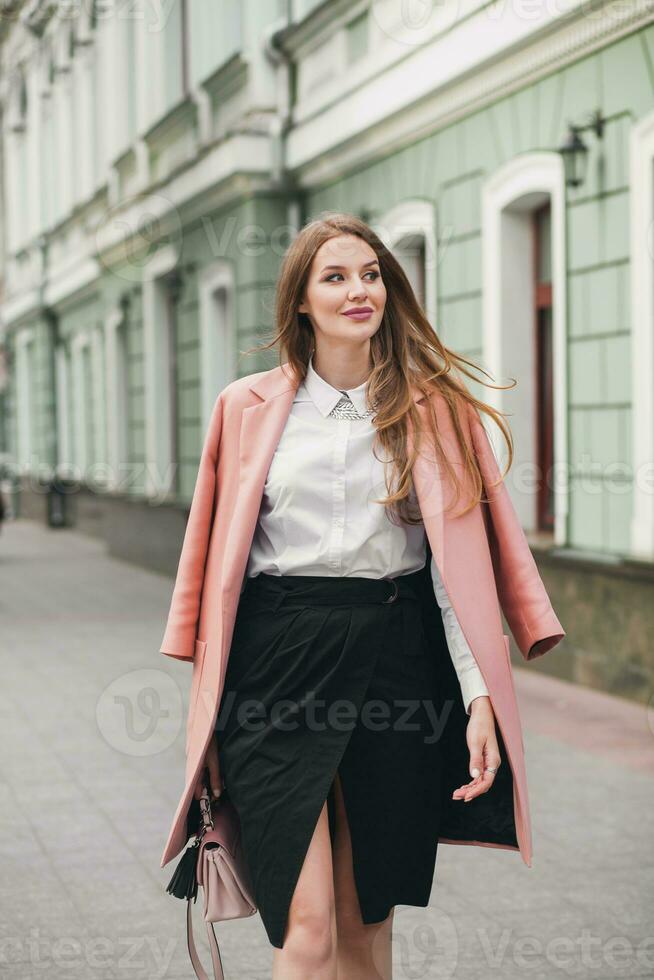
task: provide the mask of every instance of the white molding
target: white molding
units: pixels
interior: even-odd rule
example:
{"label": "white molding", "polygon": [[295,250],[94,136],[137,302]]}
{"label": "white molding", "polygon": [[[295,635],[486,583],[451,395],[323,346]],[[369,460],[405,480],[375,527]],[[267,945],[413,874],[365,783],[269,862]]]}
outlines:
{"label": "white molding", "polygon": [[[546,13],[526,17],[520,5],[512,6],[498,0],[453,23],[427,43],[398,45],[404,53],[387,66],[381,55],[371,66],[371,75],[352,90],[347,89],[348,72],[339,72],[335,83],[321,87],[322,104],[314,104],[306,117],[301,103],[293,109],[296,122],[288,136],[287,163],[303,187],[318,186],[425,137],[477,111],[580,59],[651,22],[654,11],[654,0],[640,0],[617,6],[608,1],[589,16],[587,3],[582,0],[546,5]],[[452,21],[457,5],[445,13]],[[565,136],[565,125],[561,124],[561,137]]]}
{"label": "white molding", "polygon": [[77,261],[68,260],[65,267],[61,263],[57,269],[51,270],[52,275],[48,278],[44,294],[44,301],[51,306],[59,305],[74,296],[100,279],[102,271],[101,267],[97,260],[91,255],[85,256],[81,253],[77,253]]}
{"label": "white molding", "polygon": [[[65,267],[59,265],[51,269],[44,300],[50,305],[58,304],[78,290],[99,280],[103,269],[125,262],[125,258],[143,246],[142,229],[149,221],[157,222],[165,234],[181,242],[183,229],[181,214],[183,210],[185,224],[197,221],[207,222],[209,213],[269,184],[268,173],[273,164],[269,139],[263,135],[237,134],[216,146],[160,189],[127,200],[124,207],[110,211],[108,219],[88,234],[86,251],[80,250],[70,262],[68,253]],[[0,318],[8,326],[38,308],[41,301],[37,280],[28,289],[9,295],[0,306]],[[140,280],[141,270],[135,267],[133,277]],[[56,244],[59,235],[55,230],[51,240]],[[261,176],[252,175],[253,166]],[[234,226],[233,235],[238,234],[238,228]],[[247,177],[238,176],[247,170]]]}
{"label": "white molding", "polygon": [[163,500],[171,494],[174,484],[173,466],[179,462],[172,459],[172,395],[170,387],[170,370],[171,358],[169,328],[161,278],[174,269],[180,257],[176,249],[169,245],[159,250],[143,268],[143,322],[145,401],[145,492],[147,496]]}
{"label": "white molding", "polygon": [[631,524],[631,552],[634,557],[654,560],[654,389],[653,385],[654,371],[654,111],[633,126],[630,133],[630,219],[632,371],[632,444],[634,482],[633,491],[633,512]]}
{"label": "white molding", "polygon": [[425,199],[411,199],[399,203],[388,211],[372,226],[385,245],[393,251],[401,249],[402,240],[415,235],[421,235],[425,243],[425,312],[432,327],[436,330],[437,304],[437,243],[435,209],[433,202]]}
{"label": "white molding", "polygon": [[[235,288],[233,267],[228,261],[218,260],[200,271],[198,279],[200,323],[200,395],[202,432],[206,431],[216,399],[221,390],[234,378],[236,373],[235,352]],[[216,292],[224,290],[225,299],[224,322],[219,321],[220,312],[216,307]]]}
{"label": "white molding", "polygon": [[[124,209],[113,212],[110,220],[96,231],[95,245],[104,262],[110,262],[114,251],[120,259],[133,240],[142,245],[140,235],[145,219],[165,222],[168,215],[174,233],[181,237],[181,223],[180,212],[183,207],[185,222],[194,220],[207,214],[210,208],[221,206],[246,194],[258,186],[251,176],[254,169],[265,180],[273,164],[269,138],[262,134],[238,134],[222,141],[164,185],[134,198],[129,198]],[[238,177],[237,184],[226,193],[220,188],[232,177]]]}
{"label": "white molding", "polygon": [[[531,246],[527,236],[533,207],[549,196],[551,209],[553,350],[554,394],[555,521],[554,536],[557,546],[566,544],[569,493],[567,423],[566,220],[564,167],[559,153],[520,154],[493,174],[482,186],[482,365],[498,384],[508,384],[510,376],[516,378],[519,387],[509,393],[484,388],[484,398],[499,409],[510,412],[509,421],[515,442],[515,460],[510,473],[515,474],[522,465],[527,467],[523,478],[518,474],[519,484],[531,485],[534,477],[528,468],[535,460],[533,436],[534,370]],[[536,496],[528,491],[517,493],[506,480],[524,528],[531,530],[536,524]]]}

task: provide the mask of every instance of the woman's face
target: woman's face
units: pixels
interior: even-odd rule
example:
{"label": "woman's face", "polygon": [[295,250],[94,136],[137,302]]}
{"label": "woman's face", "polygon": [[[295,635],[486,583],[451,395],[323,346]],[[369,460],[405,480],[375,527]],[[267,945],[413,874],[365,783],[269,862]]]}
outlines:
{"label": "woman's face", "polygon": [[[342,340],[360,344],[374,335],[380,326],[386,301],[386,292],[375,251],[358,236],[346,234],[335,237],[324,243],[315,254],[307,282],[304,299],[298,311],[309,315],[318,343],[321,335],[333,342]],[[359,317],[346,314],[357,310],[366,311]]]}

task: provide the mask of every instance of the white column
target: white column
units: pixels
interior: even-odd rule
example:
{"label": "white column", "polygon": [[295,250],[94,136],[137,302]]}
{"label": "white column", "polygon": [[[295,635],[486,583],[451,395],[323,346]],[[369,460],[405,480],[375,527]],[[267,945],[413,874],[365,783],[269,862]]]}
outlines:
{"label": "white column", "polygon": [[128,14],[128,6],[115,6],[113,16],[100,19],[96,47],[105,56],[97,61],[96,68],[98,75],[98,88],[100,104],[98,108],[105,122],[105,147],[107,160],[114,160],[121,142],[122,129],[124,125],[123,112],[123,95],[126,79],[124,70],[113,70],[110,85],[105,84],[108,80],[103,68],[106,64],[113,67],[124,64],[124,54],[121,41],[124,28],[124,19]]}
{"label": "white column", "polygon": [[146,496],[156,496],[160,499],[170,495],[173,485],[173,466],[178,462],[172,458],[172,405],[170,383],[170,334],[164,284],[160,280],[177,265],[178,254],[172,246],[167,246],[156,253],[143,270],[143,320],[145,399],[145,439],[146,459],[145,490]]}
{"label": "white column", "polygon": [[96,327],[92,332],[90,340],[91,364],[93,383],[93,390],[90,394],[93,404],[93,415],[95,426],[95,457],[94,482],[100,483],[104,485],[107,481],[107,453],[106,412],[103,332]]}
{"label": "white column", "polygon": [[57,436],[58,448],[57,473],[64,473],[70,471],[73,461],[70,434],[70,421],[69,394],[71,379],[69,356],[67,349],[63,344],[59,344],[55,351],[55,373],[57,412]]}
{"label": "white column", "polygon": [[110,474],[109,488],[115,491],[120,491],[123,478],[122,467],[127,463],[127,368],[123,329],[124,319],[122,310],[115,308],[109,312],[104,322],[107,405],[107,456]]}
{"label": "white column", "polygon": [[27,154],[25,179],[27,184],[27,195],[26,238],[32,239],[41,229],[41,216],[40,211],[41,199],[39,183],[40,177],[39,171],[40,145],[41,140],[39,79],[38,62],[36,61],[29,66],[27,79],[28,91],[28,109],[27,128],[24,135],[27,142]]}
{"label": "white column", "polygon": [[200,329],[200,371],[202,430],[206,431],[215,401],[221,390],[235,377],[234,324],[234,285],[232,267],[226,263],[218,261],[201,271],[199,279]]}
{"label": "white column", "polygon": [[17,418],[17,452],[18,462],[21,467],[25,467],[27,473],[31,472],[32,458],[34,447],[33,441],[32,392],[32,368],[31,347],[34,337],[34,329],[21,329],[16,337],[16,379],[17,391],[16,396]]}
{"label": "white column", "polygon": [[21,216],[21,148],[26,134],[19,132],[11,132],[5,126],[4,139],[5,167],[4,181],[6,234],[6,250],[8,255],[18,251],[25,235],[24,216]]}
{"label": "white column", "polygon": [[80,115],[80,124],[77,129],[77,135],[75,151],[78,155],[78,161],[76,169],[80,186],[76,190],[78,200],[86,200],[91,194],[93,190],[93,151],[94,115],[92,79],[93,66],[92,61],[97,50],[94,45],[81,50],[76,59],[74,69],[76,82],[79,86],[79,91],[77,95],[77,104]]}
{"label": "white column", "polygon": [[86,424],[86,416],[88,409],[86,402],[86,390],[84,368],[84,352],[89,343],[88,336],[84,333],[79,333],[72,340],[73,409],[74,435],[74,462],[77,469],[77,476],[81,482],[86,483],[88,478],[89,452]]}
{"label": "white column", "polygon": [[55,85],[59,106],[58,118],[59,138],[58,142],[59,186],[60,199],[58,211],[58,217],[62,218],[68,215],[74,201],[75,190],[73,178],[77,171],[77,160],[73,158],[73,123],[72,119],[73,105],[71,72],[59,77]]}
{"label": "white column", "polygon": [[630,196],[631,218],[630,224],[632,365],[632,446],[634,475],[633,496],[633,512],[631,526],[631,552],[634,557],[652,561],[654,557],[654,389],[653,385],[654,371],[654,112],[633,126],[630,136]]}

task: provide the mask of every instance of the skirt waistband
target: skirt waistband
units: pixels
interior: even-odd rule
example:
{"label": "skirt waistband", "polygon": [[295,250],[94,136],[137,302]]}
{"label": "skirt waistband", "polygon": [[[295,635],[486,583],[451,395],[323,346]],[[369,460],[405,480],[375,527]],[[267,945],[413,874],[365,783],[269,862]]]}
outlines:
{"label": "skirt waistband", "polygon": [[326,605],[342,603],[346,605],[375,603],[389,604],[404,600],[420,601],[424,575],[424,568],[414,572],[393,577],[387,576],[377,579],[358,576],[335,576],[275,575],[261,572],[247,580],[243,595],[269,595],[273,600],[276,608],[283,603],[289,605],[296,601],[304,605]]}

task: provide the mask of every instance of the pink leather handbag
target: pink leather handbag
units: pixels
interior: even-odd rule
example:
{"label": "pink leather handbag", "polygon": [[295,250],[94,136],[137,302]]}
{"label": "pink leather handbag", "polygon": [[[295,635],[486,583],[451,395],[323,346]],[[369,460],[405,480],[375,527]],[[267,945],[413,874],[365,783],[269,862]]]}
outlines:
{"label": "pink leather handbag", "polygon": [[258,912],[252,896],[252,886],[242,852],[238,815],[224,788],[219,798],[212,805],[205,785],[200,801],[202,823],[193,842],[184,853],[166,889],[173,896],[187,900],[187,941],[190,958],[198,980],[210,980],[201,964],[193,938],[191,904],[197,900],[198,885],[203,887],[203,907],[215,980],[225,980],[213,922],[250,916]]}

